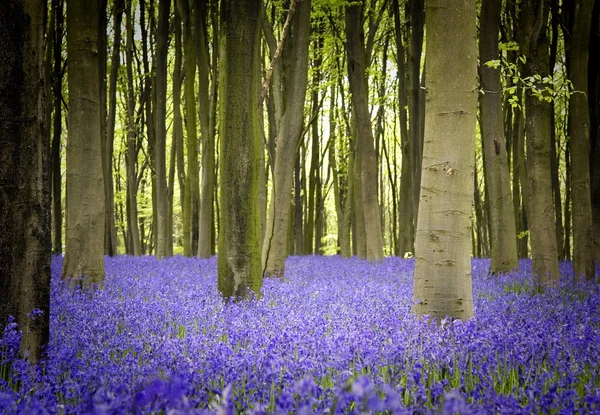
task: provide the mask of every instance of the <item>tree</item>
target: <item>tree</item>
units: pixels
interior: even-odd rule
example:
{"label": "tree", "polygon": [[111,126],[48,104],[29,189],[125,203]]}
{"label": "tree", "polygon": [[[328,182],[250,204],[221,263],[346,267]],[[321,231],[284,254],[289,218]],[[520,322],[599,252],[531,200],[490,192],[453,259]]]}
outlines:
{"label": "tree", "polygon": [[575,2],[572,35],[570,43],[570,52],[568,56],[569,70],[569,76],[572,82],[574,91],[570,97],[569,108],[569,126],[571,161],[572,210],[573,220],[573,265],[577,277],[584,276],[588,279],[595,279],[595,268],[593,254],[593,241],[592,214],[590,188],[590,120],[588,104],[588,54],[593,0],[579,0]]}
{"label": "tree", "polygon": [[474,0],[466,0],[452,3],[452,10],[448,10],[448,3],[442,0],[428,0],[426,14],[427,39],[426,80],[425,135],[422,178],[415,246],[416,255],[414,295],[415,304],[414,310],[418,316],[427,315],[441,319],[447,317],[466,319],[473,315],[470,254],[471,248],[471,212],[473,200],[473,176],[476,126],[477,92],[476,7]]}
{"label": "tree", "polygon": [[498,44],[498,35],[500,22],[501,0],[483,0],[481,11],[480,37],[479,46],[481,87],[484,91],[480,99],[481,104],[481,124],[484,159],[484,167],[490,211],[491,229],[491,273],[508,272],[518,267],[518,262],[514,216],[511,193],[510,182],[503,122],[500,69],[489,66],[485,63],[499,59]]}
{"label": "tree", "polygon": [[[23,332],[21,351],[33,362],[38,361],[49,336],[50,268],[51,237],[50,232],[50,213],[49,144],[47,140],[46,99],[44,85],[44,37],[46,8],[45,3],[34,0],[7,0],[0,3],[0,50],[2,74],[0,78],[0,149],[0,234],[0,293],[0,328],[7,324],[9,316],[13,316]],[[42,310],[40,315],[34,310]]]}
{"label": "tree", "polygon": [[69,63],[68,78],[69,100],[66,187],[66,242],[63,278],[74,280],[86,276],[83,282],[84,286],[103,283],[105,274],[104,265],[104,234],[105,228],[103,171],[101,149],[103,140],[101,136],[100,93],[98,54],[98,13],[97,0],[87,2],[69,1],[67,9],[67,54]]}
{"label": "tree", "polygon": [[276,144],[276,152],[273,171],[273,191],[267,218],[265,237],[262,247],[262,258],[266,276],[283,276],[287,254],[288,227],[290,218],[289,211],[294,166],[296,159],[302,131],[304,108],[308,78],[308,50],[310,38],[310,20],[311,0],[304,0],[297,5],[297,10],[292,19],[291,26],[292,35],[287,38],[289,43],[283,57],[287,70],[285,74],[284,99],[285,106],[278,125]]}
{"label": "tree", "polygon": [[348,56],[348,73],[357,133],[356,151],[360,154],[360,163],[354,166],[360,172],[361,192],[357,195],[363,207],[366,239],[366,257],[370,260],[383,259],[383,238],[380,220],[380,209],[377,194],[377,156],[373,145],[374,141],[369,110],[366,71],[368,59],[366,54],[362,21],[364,2],[348,5],[346,17],[346,33]]}
{"label": "tree", "polygon": [[258,116],[257,62],[260,57],[260,23],[262,15],[262,0],[224,0],[221,6],[221,22],[220,97],[220,150],[219,157],[221,190],[220,195],[221,216],[220,221],[218,267],[218,289],[226,298],[245,297],[249,289],[259,294],[262,285],[260,226],[258,206],[258,179],[261,148]]}
{"label": "tree", "polygon": [[196,252],[194,248],[198,238],[199,194],[199,181],[197,139],[197,128],[195,86],[196,66],[196,55],[192,28],[193,22],[192,11],[188,0],[177,0],[177,5],[183,24],[183,40],[185,77],[184,82],[184,88],[187,134],[186,138],[187,154],[187,172],[184,196],[183,217],[183,247],[185,256],[191,256]]}
{"label": "tree", "polygon": [[[525,92],[526,120],[525,126],[526,136],[526,166],[529,198],[527,214],[531,232],[532,271],[538,287],[554,283],[559,277],[555,228],[555,221],[551,182],[550,111],[549,97],[536,92],[543,87],[537,81],[533,88],[527,88]],[[547,2],[543,0],[536,0],[523,3],[522,16],[523,37],[521,41],[521,49],[526,58],[524,69],[524,78],[538,76],[542,79],[549,74],[549,46],[546,32],[549,10]]]}
{"label": "tree", "polygon": [[155,130],[156,134],[155,149],[156,177],[156,195],[157,213],[156,224],[157,242],[156,253],[158,258],[163,258],[168,255],[168,239],[173,238],[169,233],[168,226],[169,222],[167,217],[169,213],[168,204],[168,195],[166,161],[166,124],[167,78],[168,35],[169,31],[170,0],[160,0],[157,36],[156,41],[156,113],[155,119],[156,125]]}
{"label": "tree", "polygon": [[120,62],[121,30],[121,26],[124,7],[124,0],[116,0],[114,4],[113,15],[113,23],[114,31],[113,48],[111,58],[111,66],[109,80],[108,103],[108,114],[106,136],[103,165],[104,166],[106,210],[105,239],[105,250],[108,255],[115,255],[117,252],[117,239],[114,210],[113,159],[116,115],[116,101],[117,79]]}

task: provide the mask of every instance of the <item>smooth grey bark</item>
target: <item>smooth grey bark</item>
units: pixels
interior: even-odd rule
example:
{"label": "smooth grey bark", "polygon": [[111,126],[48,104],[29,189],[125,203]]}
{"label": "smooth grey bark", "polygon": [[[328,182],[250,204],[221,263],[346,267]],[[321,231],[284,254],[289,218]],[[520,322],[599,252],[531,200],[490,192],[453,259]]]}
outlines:
{"label": "smooth grey bark", "polygon": [[514,215],[511,193],[509,172],[503,122],[500,70],[487,66],[486,62],[499,59],[498,40],[502,0],[484,0],[481,9],[481,23],[479,47],[480,65],[480,82],[483,93],[480,99],[481,123],[484,158],[484,169],[489,207],[491,227],[491,263],[490,272],[495,273],[506,273],[518,268],[518,261]]}
{"label": "smooth grey bark", "polygon": [[218,288],[225,298],[245,297],[250,290],[259,295],[262,284],[261,255],[259,239],[260,229],[258,206],[258,178],[261,149],[257,100],[258,95],[256,79],[258,74],[256,61],[260,59],[260,21],[262,14],[262,0],[224,0],[221,6],[221,24],[220,95],[220,116],[219,120],[220,144],[219,160],[220,170],[220,204],[221,210],[218,258]]}
{"label": "smooth grey bark", "polygon": [[215,93],[211,98],[211,88],[215,87],[216,68],[214,68],[212,81],[209,86],[209,43],[207,29],[207,22],[208,12],[206,0],[196,0],[196,55],[198,67],[199,87],[199,107],[200,129],[202,140],[202,180],[200,197],[199,216],[198,257],[205,258],[210,257],[212,252],[211,248],[214,229],[213,214],[215,179],[215,139],[213,122],[211,118],[212,106],[211,99],[216,99]]}
{"label": "smooth grey bark", "polygon": [[361,188],[360,199],[364,212],[363,216],[365,224],[366,246],[366,258],[372,261],[383,259],[383,236],[380,219],[380,209],[377,192],[378,187],[377,178],[377,156],[374,146],[374,140],[369,110],[368,95],[368,89],[366,73],[367,64],[362,21],[364,3],[347,6],[346,21],[346,42],[348,54],[348,75],[357,132],[357,149],[360,154],[361,164],[356,166],[360,172]]}
{"label": "smooth grey bark", "polygon": [[573,231],[573,264],[577,279],[595,279],[595,267],[593,255],[593,233],[590,182],[590,167],[589,163],[590,151],[590,120],[588,102],[588,71],[589,43],[593,0],[576,0],[574,7],[574,16],[568,61],[569,75],[575,92],[571,95],[569,105],[569,131],[570,139],[569,143],[572,156],[571,169]]}
{"label": "smooth grey bark", "polygon": [[451,9],[445,0],[428,0],[426,14],[428,32],[426,47],[428,56],[426,60],[427,81],[426,85],[425,134],[422,177],[415,247],[416,253],[414,284],[414,311],[418,316],[429,315],[440,320],[448,316],[452,318],[467,319],[473,316],[473,307],[471,273],[471,215],[473,199],[473,176],[476,128],[477,94],[477,59],[476,26],[477,15],[475,0],[465,0],[453,3]]}
{"label": "smooth grey bark", "polygon": [[35,0],[7,0],[0,3],[0,57],[2,55],[0,85],[0,149],[0,227],[0,293],[0,328],[4,328],[8,322],[9,316],[13,316],[23,334],[21,342],[21,353],[34,363],[39,360],[49,339],[50,271],[51,238],[50,229],[50,204],[49,145],[47,131],[46,92],[44,86],[44,46],[46,3]]}
{"label": "smooth grey bark", "polygon": [[[55,24],[52,53],[53,51],[53,72],[52,81],[54,114],[51,149],[51,173],[52,215],[53,245],[52,253],[61,253],[63,249],[62,241],[63,229],[62,191],[61,154],[62,116],[62,97],[63,75],[62,42],[64,35],[64,0],[53,0],[52,5],[54,12],[54,16],[56,20]],[[46,82],[51,82],[48,78]],[[50,96],[46,97],[49,101]]]}
{"label": "smooth grey bark", "polygon": [[166,115],[167,93],[167,64],[168,48],[169,20],[171,0],[159,0],[159,11],[156,41],[156,72],[155,91],[156,95],[155,118],[155,146],[156,200],[156,227],[155,231],[157,235],[156,255],[160,260],[168,255],[168,239],[173,238],[168,233],[168,194],[166,160]]}
{"label": "smooth grey bark", "polygon": [[105,225],[104,184],[102,162],[102,146],[101,125],[98,41],[99,20],[97,0],[91,0],[85,3],[70,0],[67,5],[67,53],[69,65],[68,78],[69,99],[66,186],[66,244],[63,277],[74,282],[85,276],[82,285],[103,284],[105,275],[104,264],[104,237]]}
{"label": "smooth grey bark", "polygon": [[289,55],[289,67],[285,74],[285,108],[280,120],[276,142],[277,154],[274,161],[273,178],[273,191],[267,217],[267,224],[264,241],[262,245],[262,258],[265,275],[282,277],[284,273],[287,248],[290,194],[292,189],[293,172],[299,141],[301,137],[304,109],[304,104],[308,80],[308,50],[310,38],[310,20],[311,0],[304,0],[298,5],[292,21],[292,35],[288,37],[290,51]]}
{"label": "smooth grey bark", "polygon": [[108,116],[106,126],[106,134],[104,156],[104,164],[106,217],[105,230],[105,251],[107,255],[112,256],[117,254],[117,238],[114,207],[114,194],[113,161],[116,115],[116,108],[117,104],[116,100],[117,80],[120,63],[121,31],[122,19],[125,6],[124,0],[115,0],[113,8],[113,26],[114,30],[113,47],[111,55],[111,65],[109,77],[108,94],[107,100],[108,104]]}
{"label": "smooth grey bark", "polygon": [[128,2],[126,8],[126,62],[127,84],[127,133],[126,156],[126,168],[127,188],[126,192],[127,204],[127,230],[129,253],[133,255],[138,256],[142,254],[142,242],[138,222],[138,210],[137,199],[138,183],[136,174],[137,158],[137,150],[136,146],[137,136],[137,130],[135,120],[135,108],[134,85],[133,70],[134,26],[131,4]]}
{"label": "smooth grey bark", "polygon": [[[527,148],[526,165],[529,202],[527,208],[527,216],[531,231],[532,272],[538,288],[556,283],[559,277],[554,210],[551,185],[550,134],[550,104],[534,95],[529,87],[525,92],[526,118],[526,144]],[[524,69],[524,77],[536,75],[543,77],[549,75],[549,46],[546,31],[549,11],[549,7],[544,0],[533,0],[522,5],[522,25],[524,33],[521,43],[521,49],[526,58]]]}

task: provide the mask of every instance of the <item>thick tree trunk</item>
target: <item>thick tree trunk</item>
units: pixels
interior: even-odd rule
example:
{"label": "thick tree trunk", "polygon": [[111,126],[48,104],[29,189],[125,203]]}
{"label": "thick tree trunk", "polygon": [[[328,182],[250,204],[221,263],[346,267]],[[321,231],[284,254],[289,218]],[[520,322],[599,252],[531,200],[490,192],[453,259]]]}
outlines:
{"label": "thick tree trunk", "polygon": [[218,289],[226,298],[245,297],[250,289],[258,294],[262,285],[261,255],[259,238],[260,232],[258,205],[258,176],[261,147],[257,101],[258,93],[255,79],[258,75],[256,62],[260,57],[260,21],[262,14],[262,0],[226,0],[222,3],[221,24],[220,97],[220,183],[221,226],[219,234]]}
{"label": "thick tree trunk", "polygon": [[123,0],[118,0],[114,2],[113,17],[113,25],[114,29],[113,48],[111,56],[111,66],[109,78],[108,105],[108,116],[106,128],[106,133],[104,167],[106,208],[105,239],[105,251],[107,255],[112,256],[117,254],[117,237],[115,221],[114,202],[113,158],[117,101],[116,100],[117,80],[120,63],[121,29],[122,19],[125,5]]}
{"label": "thick tree trunk", "polygon": [[377,192],[377,155],[374,148],[374,141],[369,110],[367,80],[366,73],[367,63],[365,58],[364,37],[362,24],[363,8],[363,3],[348,6],[346,16],[346,35],[347,41],[349,82],[357,131],[357,149],[361,155],[361,164],[356,166],[360,172],[361,186],[360,200],[364,210],[364,216],[366,236],[366,258],[372,261],[383,259],[383,237],[380,219],[380,209]]}
{"label": "thick tree trunk", "polygon": [[69,64],[68,78],[69,100],[69,124],[67,150],[66,197],[66,244],[63,277],[74,281],[86,275],[83,285],[97,284],[102,285],[105,277],[104,262],[104,239],[105,223],[104,186],[102,162],[102,149],[100,99],[98,43],[98,1],[91,0],[86,3],[70,2],[67,8],[67,53]]}
{"label": "thick tree trunk", "polygon": [[[553,200],[552,196],[550,160],[550,103],[541,100],[528,88],[525,92],[526,116],[526,134],[527,156],[526,162],[529,202],[527,213],[531,231],[532,273],[539,288],[553,284],[559,279]],[[526,58],[524,77],[535,75],[547,76],[549,72],[549,47],[546,32],[549,9],[544,0],[537,0],[523,4],[522,23],[526,35],[522,40],[522,49]]]}
{"label": "thick tree trunk", "polygon": [[44,44],[46,3],[35,0],[5,0],[0,5],[0,50],[2,74],[0,78],[0,149],[0,234],[0,293],[0,327],[4,328],[8,323],[9,316],[13,316],[23,334],[20,351],[34,363],[38,361],[49,338],[50,276],[50,255],[51,249],[50,218],[49,145],[47,139],[46,99],[44,84]]}
{"label": "thick tree trunk", "polygon": [[596,1],[592,15],[592,24],[590,42],[590,56],[595,57],[594,59],[589,59],[588,68],[588,99],[590,114],[590,146],[591,150],[590,161],[592,211],[593,229],[593,239],[594,243],[593,252],[594,258],[596,262],[600,262],[600,59],[597,58],[600,56],[600,2]]}
{"label": "thick tree trunk", "polygon": [[159,7],[158,26],[156,42],[156,87],[155,128],[156,138],[155,145],[156,201],[156,238],[157,242],[156,253],[157,258],[161,259],[168,255],[168,239],[173,237],[168,232],[167,226],[169,222],[168,217],[169,212],[168,205],[168,195],[166,161],[166,121],[167,87],[167,68],[168,42],[170,7],[171,0],[159,0]]}
{"label": "thick tree trunk", "polygon": [[576,0],[570,52],[568,62],[570,79],[576,92],[571,95],[569,105],[569,127],[571,158],[572,211],[573,217],[573,266],[577,277],[585,276],[587,280],[595,278],[595,268],[593,254],[593,237],[589,163],[590,151],[590,122],[588,102],[588,54],[591,19],[593,8],[593,0]]}
{"label": "thick tree trunk", "polygon": [[465,319],[473,315],[470,254],[471,248],[471,215],[473,199],[473,176],[476,128],[477,88],[476,4],[474,0],[454,2],[451,11],[444,0],[428,0],[426,14],[428,33],[426,46],[428,57],[426,61],[427,83],[427,98],[425,120],[425,140],[421,191],[415,247],[416,255],[414,297],[415,303],[414,310],[418,316],[427,315],[440,319],[447,317]]}
{"label": "thick tree trunk", "polygon": [[293,179],[293,172],[299,141],[301,137],[306,91],[308,80],[308,51],[310,36],[310,20],[311,0],[304,0],[298,5],[292,21],[292,36],[287,39],[293,43],[289,45],[290,49],[289,73],[286,73],[285,96],[285,109],[280,122],[276,141],[277,153],[274,161],[273,192],[267,218],[267,225],[262,250],[262,258],[265,275],[282,277],[284,273],[288,237],[289,205]]}
{"label": "thick tree trunk", "polygon": [[483,0],[481,14],[481,32],[479,46],[481,87],[485,91],[481,98],[481,124],[484,158],[484,167],[490,211],[491,229],[491,265],[490,272],[495,273],[505,273],[518,268],[518,259],[516,241],[516,234],[510,184],[510,176],[507,159],[506,144],[504,133],[501,89],[500,70],[489,67],[485,63],[499,58],[498,43],[498,37],[502,0]]}

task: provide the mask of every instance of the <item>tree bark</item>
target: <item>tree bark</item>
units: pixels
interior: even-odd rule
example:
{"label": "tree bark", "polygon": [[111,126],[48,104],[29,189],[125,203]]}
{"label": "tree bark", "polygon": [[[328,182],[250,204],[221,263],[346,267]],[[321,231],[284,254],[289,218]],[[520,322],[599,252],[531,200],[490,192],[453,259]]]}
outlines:
{"label": "tree bark", "polygon": [[374,147],[374,140],[369,111],[367,78],[366,73],[367,63],[365,58],[364,37],[362,25],[363,3],[348,6],[346,17],[346,32],[348,56],[348,74],[357,131],[357,148],[361,155],[361,162],[359,166],[361,181],[361,188],[360,199],[363,206],[366,236],[366,258],[371,261],[383,259],[383,237],[380,220],[380,209],[377,192],[377,157]]}
{"label": "tree bark", "polygon": [[46,3],[35,0],[7,0],[0,3],[0,50],[2,74],[0,78],[0,149],[0,234],[0,293],[0,327],[4,328],[9,321],[9,316],[13,316],[23,334],[20,351],[33,363],[38,361],[49,338],[50,276],[50,257],[51,249],[50,216],[49,145],[47,140],[46,97],[44,85],[44,46]]}
{"label": "tree bark", "polygon": [[187,155],[187,170],[185,190],[185,197],[183,215],[183,240],[184,256],[190,256],[194,255],[198,237],[199,185],[198,156],[197,129],[195,87],[196,63],[196,54],[192,26],[193,18],[188,0],[176,0],[183,23],[184,52],[185,70],[184,88],[187,135],[186,139]]}
{"label": "tree bark", "polygon": [[[215,183],[215,143],[214,130],[210,124],[211,103],[209,89],[209,66],[207,24],[207,6],[205,0],[196,0],[196,42],[199,82],[199,100],[200,128],[202,139],[202,180],[200,200],[199,217],[198,256],[202,258],[209,258],[211,254],[211,245],[213,229],[213,198]],[[215,83],[214,73],[212,83]]]}
{"label": "tree bark", "polygon": [[220,196],[221,218],[219,238],[218,273],[218,289],[227,298],[245,297],[249,290],[259,293],[262,285],[261,254],[259,241],[260,229],[258,206],[258,178],[261,147],[257,101],[258,93],[255,80],[258,75],[256,62],[260,57],[260,20],[262,16],[262,0],[225,0],[221,7],[221,23],[220,98],[220,179],[221,191]]}
{"label": "tree bark", "polygon": [[577,278],[585,278],[589,280],[595,278],[595,268],[593,254],[593,236],[589,165],[590,149],[590,120],[588,102],[588,54],[593,0],[576,0],[574,8],[574,17],[570,52],[568,60],[569,74],[575,92],[571,95],[569,105],[569,121],[570,149],[572,159],[571,166],[572,204],[573,226],[573,265]]}
{"label": "tree bark", "polygon": [[168,232],[167,226],[169,222],[167,217],[169,213],[168,204],[168,193],[166,163],[166,121],[167,87],[167,63],[170,5],[170,0],[159,0],[159,6],[158,27],[156,41],[156,88],[155,127],[156,139],[155,143],[156,191],[156,231],[157,236],[156,257],[161,259],[168,255],[168,239],[173,237]]}
{"label": "tree bark", "polygon": [[273,192],[267,218],[267,225],[262,250],[262,258],[265,275],[282,277],[284,273],[287,250],[289,211],[289,205],[293,179],[293,172],[299,141],[301,137],[304,109],[304,104],[308,80],[308,54],[310,35],[310,20],[311,0],[304,0],[298,5],[292,21],[292,35],[287,38],[293,43],[289,45],[289,68],[285,75],[285,108],[279,124],[278,133],[276,140],[277,154],[274,161]]}
{"label": "tree bark", "polygon": [[[526,116],[526,137],[527,153],[526,164],[529,199],[527,215],[531,231],[532,271],[538,288],[556,283],[559,277],[556,240],[554,210],[552,194],[550,166],[550,104],[534,95],[531,89],[527,88],[525,92]],[[524,77],[539,75],[543,78],[549,74],[549,47],[546,32],[549,9],[544,0],[537,0],[524,3],[522,13],[522,24],[524,32],[521,48],[526,58]]]}
{"label": "tree bark", "polygon": [[[53,43],[53,54],[54,58],[53,67],[53,104],[54,108],[53,133],[51,148],[52,192],[52,203],[53,253],[61,253],[63,248],[62,241],[62,228],[63,224],[62,215],[62,199],[61,148],[62,122],[62,98],[63,76],[62,42],[64,34],[64,0],[53,0],[52,7],[54,10],[56,22],[55,27]],[[51,99],[48,95],[47,100]],[[51,82],[48,78],[47,82]]]}
{"label": "tree bark", "polygon": [[108,116],[106,128],[105,155],[104,164],[106,209],[105,238],[105,251],[107,255],[112,256],[117,254],[117,239],[114,206],[113,160],[116,114],[116,108],[117,104],[116,100],[117,80],[120,63],[121,29],[123,12],[124,12],[124,0],[116,0],[114,4],[113,15],[113,23],[114,31],[113,48],[111,56],[111,65],[109,77],[108,106]]}
{"label": "tree bark", "polygon": [[418,316],[429,315],[440,320],[446,317],[468,319],[473,315],[470,253],[471,249],[471,215],[473,199],[473,176],[476,128],[477,92],[476,6],[474,0],[467,0],[453,3],[451,11],[444,0],[428,0],[426,14],[428,32],[426,47],[428,55],[426,62],[427,83],[426,87],[427,101],[425,111],[425,137],[421,191],[415,247],[416,253],[414,297],[414,310]]}
{"label": "tree bark", "polygon": [[128,2],[126,8],[126,34],[127,38],[126,49],[127,97],[127,143],[126,148],[127,206],[127,224],[129,244],[129,249],[128,253],[137,256],[142,255],[142,243],[138,223],[138,215],[137,192],[138,188],[136,171],[137,161],[137,151],[136,147],[137,137],[137,131],[134,114],[135,110],[134,84],[133,71],[133,46],[134,48],[133,16],[130,2]]}
{"label": "tree bark", "polygon": [[66,245],[63,278],[75,281],[82,277],[87,276],[82,282],[83,286],[94,284],[102,285],[105,277],[104,262],[104,239],[105,223],[104,186],[102,162],[102,149],[100,97],[98,42],[98,0],[91,0],[85,4],[80,2],[69,2],[67,9],[67,54],[69,62],[68,80],[69,100],[66,187]]}
{"label": "tree bark", "polygon": [[479,46],[481,86],[484,92],[481,98],[481,125],[484,156],[484,173],[486,177],[487,193],[490,208],[491,230],[491,266],[490,271],[495,274],[509,272],[513,269],[518,269],[518,259],[516,241],[516,234],[510,184],[510,175],[508,165],[503,120],[500,70],[489,67],[485,63],[499,58],[498,38],[502,0],[483,0],[481,14],[481,28]]}
{"label": "tree bark", "polygon": [[600,59],[597,58],[600,56],[600,2],[595,1],[592,16],[592,24],[590,42],[590,56],[594,57],[588,61],[588,86],[590,118],[590,149],[591,147],[590,164],[592,210],[593,230],[593,239],[594,243],[593,252],[594,258],[596,262],[600,262]]}

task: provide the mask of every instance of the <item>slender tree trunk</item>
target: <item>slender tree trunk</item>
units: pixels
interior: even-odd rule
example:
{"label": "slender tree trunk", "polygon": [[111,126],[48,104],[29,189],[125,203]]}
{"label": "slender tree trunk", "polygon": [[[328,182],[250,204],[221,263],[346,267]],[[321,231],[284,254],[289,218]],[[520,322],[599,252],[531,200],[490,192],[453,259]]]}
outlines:
{"label": "slender tree trunk", "polygon": [[156,257],[161,259],[168,255],[168,239],[173,237],[168,234],[168,193],[166,163],[166,112],[167,90],[167,63],[170,4],[170,0],[159,0],[159,6],[158,27],[156,41],[156,94],[155,141],[156,203],[156,226],[155,231],[157,236]]}
{"label": "slender tree trunk", "polygon": [[[559,279],[554,212],[551,183],[550,154],[550,104],[541,100],[528,89],[525,93],[526,116],[527,154],[526,162],[529,200],[527,215],[531,230],[532,270],[538,288],[553,284]],[[522,42],[522,49],[526,58],[524,77],[539,75],[543,78],[549,74],[549,57],[548,42],[546,31],[549,9],[544,0],[536,0],[524,4],[522,14],[523,18],[522,23],[526,34]]]}
{"label": "slender tree trunk", "polygon": [[348,70],[350,87],[357,131],[357,147],[361,161],[359,168],[361,180],[361,188],[360,198],[364,211],[363,217],[365,222],[367,259],[373,261],[383,259],[383,237],[380,220],[380,208],[377,195],[377,157],[374,147],[374,141],[369,110],[366,72],[367,64],[365,57],[364,36],[362,27],[363,3],[348,6],[346,16],[346,30],[348,57]]}
{"label": "slender tree trunk", "polygon": [[421,92],[421,82],[420,78],[425,16],[424,9],[424,0],[409,0],[408,5],[409,11],[411,32],[410,55],[408,69],[408,77],[410,93],[410,99],[408,104],[409,110],[410,138],[412,145],[411,144],[413,175],[412,182],[413,222],[415,228],[418,218],[421,183],[423,148],[423,125],[424,113],[423,109],[425,104],[424,96]]}
{"label": "slender tree trunk", "polygon": [[258,74],[256,61],[260,58],[260,21],[262,14],[262,0],[226,0],[222,3],[221,16],[221,46],[220,115],[220,179],[221,191],[220,195],[222,212],[219,239],[218,274],[218,289],[226,298],[247,296],[249,289],[259,294],[262,284],[261,255],[259,239],[260,229],[258,206],[258,172],[261,149],[257,100],[258,94],[255,78]]}
{"label": "slender tree trunk", "polygon": [[571,95],[569,105],[569,123],[570,147],[572,160],[571,165],[573,225],[573,248],[574,258],[573,265],[577,277],[584,277],[589,280],[595,278],[595,268],[593,254],[593,237],[589,166],[590,148],[590,122],[588,102],[588,55],[591,19],[593,8],[593,0],[576,0],[569,61],[569,76],[576,92]]}
{"label": "slender tree trunk", "polygon": [[[52,7],[54,10],[56,22],[53,43],[53,54],[54,58],[53,73],[53,86],[54,96],[53,103],[54,107],[53,134],[51,148],[52,192],[52,201],[53,253],[62,253],[62,208],[61,146],[62,124],[62,97],[63,75],[62,43],[64,32],[64,19],[63,0],[53,0]],[[48,95],[47,100],[51,99]]]}
{"label": "slender tree trunk", "polygon": [[572,219],[571,215],[572,197],[571,185],[572,181],[571,172],[571,163],[570,146],[568,145],[566,149],[565,158],[566,175],[565,188],[566,189],[565,194],[564,208],[565,216],[565,232],[564,251],[565,259],[570,260],[571,258],[571,238],[572,230],[571,223]]}
{"label": "slender tree trunk", "polygon": [[214,132],[210,125],[210,116],[211,110],[209,90],[209,66],[207,24],[207,5],[205,0],[196,0],[196,55],[198,63],[199,87],[199,101],[200,127],[202,138],[202,183],[200,200],[199,217],[198,254],[201,258],[208,258],[211,254],[211,244],[213,228],[213,197],[215,182],[215,167]]}
{"label": "slender tree trunk", "polygon": [[135,100],[134,93],[133,60],[134,34],[133,29],[134,25],[131,4],[127,2],[126,13],[126,32],[127,38],[126,51],[127,93],[127,112],[128,126],[127,130],[126,163],[127,191],[127,214],[129,246],[129,253],[138,256],[142,254],[142,241],[138,225],[138,216],[137,193],[138,188],[136,172],[137,160],[137,151],[136,147],[137,135],[137,130],[135,122]]}
{"label": "slender tree trunk", "polygon": [[180,193],[181,212],[184,212],[185,192],[185,184],[186,182],[183,137],[183,122],[181,112],[181,100],[182,72],[182,45],[181,20],[179,14],[179,8],[175,6],[175,17],[174,21],[175,33],[175,59],[173,73],[173,139],[176,150],[176,155],[177,175]]}
{"label": "slender tree trunk", "polygon": [[273,192],[267,218],[267,225],[262,250],[262,258],[265,275],[282,277],[284,273],[285,263],[287,252],[286,246],[288,237],[289,206],[293,177],[293,168],[295,161],[302,129],[305,96],[308,80],[308,52],[310,37],[310,20],[311,0],[304,0],[298,5],[292,21],[292,33],[289,56],[289,71],[286,75],[285,94],[285,109],[280,122],[276,141],[277,155],[274,161]]}
{"label": "slender tree trunk", "polygon": [[[303,214],[302,191],[302,187],[301,171],[304,167],[303,159],[300,155],[297,159],[294,170],[294,206],[293,211],[294,223],[293,232],[294,230],[295,249],[291,250],[295,255],[304,255],[303,224]],[[301,149],[299,153],[303,153]]]}
{"label": "slender tree trunk", "polygon": [[[9,316],[13,316],[23,334],[20,351],[34,364],[38,361],[49,338],[50,274],[51,235],[50,230],[50,208],[49,145],[47,140],[46,97],[44,85],[44,46],[46,3],[35,0],[7,0],[0,3],[0,55],[2,59],[2,75],[0,79],[0,149],[0,230],[1,234],[0,245],[0,327],[4,328],[9,321]],[[77,72],[77,62],[73,66]]]}
{"label": "slender tree trunk", "polygon": [[109,78],[108,103],[108,117],[106,125],[106,133],[104,167],[106,211],[105,236],[105,251],[107,255],[112,256],[117,253],[117,237],[115,221],[114,201],[113,159],[116,116],[116,108],[117,104],[116,100],[117,80],[120,63],[121,29],[123,12],[124,12],[124,0],[116,0],[114,4],[113,13],[113,23],[114,31],[113,48],[111,56],[111,65]]}
{"label": "slender tree trunk", "polygon": [[471,249],[471,237],[470,232],[473,197],[473,176],[476,128],[477,90],[476,6],[474,0],[469,0],[453,3],[451,13],[445,0],[428,0],[426,14],[428,33],[426,46],[428,57],[426,61],[427,83],[427,98],[425,120],[425,141],[423,161],[423,171],[415,247],[416,255],[414,297],[415,303],[414,310],[418,316],[429,315],[440,320],[446,317],[466,319],[473,315],[470,253]]}
{"label": "slender tree trunk", "polygon": [[187,154],[187,176],[183,216],[183,244],[185,256],[193,256],[195,250],[198,233],[199,185],[197,130],[195,89],[196,56],[192,26],[193,18],[189,4],[187,0],[177,0],[177,5],[183,22],[184,36],[185,81],[184,86],[187,134],[186,140]]}
{"label": "slender tree trunk", "polygon": [[513,206],[511,197],[510,176],[507,159],[506,144],[504,133],[501,89],[500,70],[489,67],[485,63],[499,58],[498,43],[498,35],[500,23],[501,0],[483,0],[481,14],[481,30],[479,46],[481,86],[484,92],[481,98],[481,124],[484,158],[484,167],[490,211],[491,227],[491,273],[505,273],[518,268],[518,260]]}
{"label": "slender tree trunk", "polygon": [[103,284],[105,275],[104,264],[104,232],[105,228],[104,197],[104,186],[102,162],[102,148],[100,99],[98,41],[98,1],[91,0],[86,3],[72,2],[67,9],[67,52],[69,63],[68,79],[69,99],[69,125],[67,151],[66,198],[66,245],[63,278],[75,281],[81,277],[87,276],[82,285]]}

